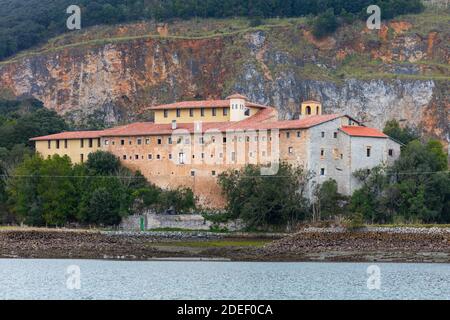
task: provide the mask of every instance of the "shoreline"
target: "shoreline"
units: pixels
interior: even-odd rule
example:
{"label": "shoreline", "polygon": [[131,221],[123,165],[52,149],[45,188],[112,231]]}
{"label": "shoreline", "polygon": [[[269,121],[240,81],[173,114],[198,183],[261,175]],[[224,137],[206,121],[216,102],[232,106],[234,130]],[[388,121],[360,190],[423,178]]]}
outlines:
{"label": "shoreline", "polygon": [[73,259],[131,261],[160,261],[251,262],[304,262],[419,263],[450,263],[450,228],[403,228],[382,230],[378,228],[350,232],[342,229],[328,229],[308,228],[292,234],[254,234],[250,233],[222,234],[203,232],[162,231],[141,233],[112,231],[26,228],[0,229],[0,259]]}

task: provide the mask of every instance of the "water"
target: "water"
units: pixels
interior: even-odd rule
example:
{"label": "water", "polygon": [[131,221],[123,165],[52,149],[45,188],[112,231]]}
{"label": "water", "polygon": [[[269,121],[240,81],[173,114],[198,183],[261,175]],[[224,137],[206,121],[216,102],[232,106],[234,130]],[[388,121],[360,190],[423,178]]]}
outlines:
{"label": "water", "polygon": [[[46,260],[0,259],[0,299],[241,299],[245,300],[250,299],[450,299],[450,264],[377,264],[381,273],[380,290],[369,290],[367,284],[368,277],[367,268],[371,265],[364,263],[281,263],[211,262],[146,262],[79,260]],[[66,285],[77,286],[76,278],[68,276],[67,269],[71,264],[80,268],[80,289],[70,290]]]}

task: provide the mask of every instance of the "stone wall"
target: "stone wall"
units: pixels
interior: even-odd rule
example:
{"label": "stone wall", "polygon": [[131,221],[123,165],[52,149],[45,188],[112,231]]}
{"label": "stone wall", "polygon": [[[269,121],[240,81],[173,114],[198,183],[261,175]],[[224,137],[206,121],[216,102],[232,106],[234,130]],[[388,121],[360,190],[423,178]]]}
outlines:
{"label": "stone wall", "polygon": [[[210,230],[213,225],[213,223],[204,219],[202,215],[196,214],[173,215],[169,215],[148,213],[144,215],[145,219],[145,230],[168,228],[194,230]],[[140,221],[141,215],[134,215],[124,219],[120,225],[121,229],[128,230],[140,230]],[[218,226],[221,228],[225,228],[231,231],[237,231],[243,229],[243,224],[239,221],[232,221],[234,222],[223,223]]]}

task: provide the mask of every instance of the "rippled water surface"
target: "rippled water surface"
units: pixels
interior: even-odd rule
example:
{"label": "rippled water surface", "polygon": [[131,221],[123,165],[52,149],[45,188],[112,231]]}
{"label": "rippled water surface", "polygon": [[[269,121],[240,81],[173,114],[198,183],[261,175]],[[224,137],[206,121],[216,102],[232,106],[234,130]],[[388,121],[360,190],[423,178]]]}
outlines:
{"label": "rippled water surface", "polygon": [[[450,299],[450,264],[377,264],[380,272],[380,289],[369,290],[367,283],[370,276],[367,271],[370,264],[362,263],[275,263],[215,262],[141,262],[85,260],[28,260],[0,259],[0,299]],[[78,269],[80,277],[78,283],[76,278]],[[373,288],[377,282],[369,281]]]}

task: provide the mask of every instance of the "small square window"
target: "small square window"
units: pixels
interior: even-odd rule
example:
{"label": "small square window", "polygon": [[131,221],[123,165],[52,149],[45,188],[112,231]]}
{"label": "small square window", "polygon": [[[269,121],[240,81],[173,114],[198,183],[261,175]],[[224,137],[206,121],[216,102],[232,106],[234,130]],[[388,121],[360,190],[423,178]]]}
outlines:
{"label": "small square window", "polygon": [[227,138],[225,137],[223,137],[223,143],[226,143],[227,142]]}
{"label": "small square window", "polygon": [[320,175],[323,176],[325,175],[325,168],[321,168],[320,171]]}
{"label": "small square window", "polygon": [[336,140],[337,137],[337,132],[334,132],[333,135]]}
{"label": "small square window", "polygon": [[139,160],[139,155],[136,154],[135,156],[135,160]]}
{"label": "small square window", "polygon": [[192,175],[190,176],[195,176],[195,171],[193,170],[191,170],[190,174]]}
{"label": "small square window", "polygon": [[121,139],[121,145],[125,145],[125,140],[123,139]]}
{"label": "small square window", "polygon": [[297,131],[297,138],[300,138],[301,136],[301,131]]}
{"label": "small square window", "polygon": [[293,152],[293,147],[289,147],[288,150],[289,154],[292,154]]}
{"label": "small square window", "polygon": [[156,158],[158,159],[156,160],[160,160],[161,158],[162,157],[158,154]]}
{"label": "small square window", "polygon": [[123,160],[127,160],[127,155],[123,155]]}
{"label": "small square window", "polygon": [[157,140],[157,144],[160,145],[162,144],[162,138],[158,138]]}
{"label": "small square window", "polygon": [[394,150],[393,149],[389,149],[388,151],[388,155],[392,157],[394,154]]}
{"label": "small square window", "polygon": [[152,160],[152,154],[148,154],[148,160]]}
{"label": "small square window", "polygon": [[139,138],[138,137],[137,142],[138,145],[142,145],[142,140],[143,139]]}
{"label": "small square window", "polygon": [[171,161],[172,158],[172,154],[169,154],[169,158]]}
{"label": "small square window", "polygon": [[216,176],[216,171],[214,170],[211,172],[212,176]]}
{"label": "small square window", "polygon": [[150,140],[151,142],[150,138],[146,138],[146,143],[147,145],[150,144]]}
{"label": "small square window", "polygon": [[325,136],[325,132],[321,132],[321,137],[324,138]]}

